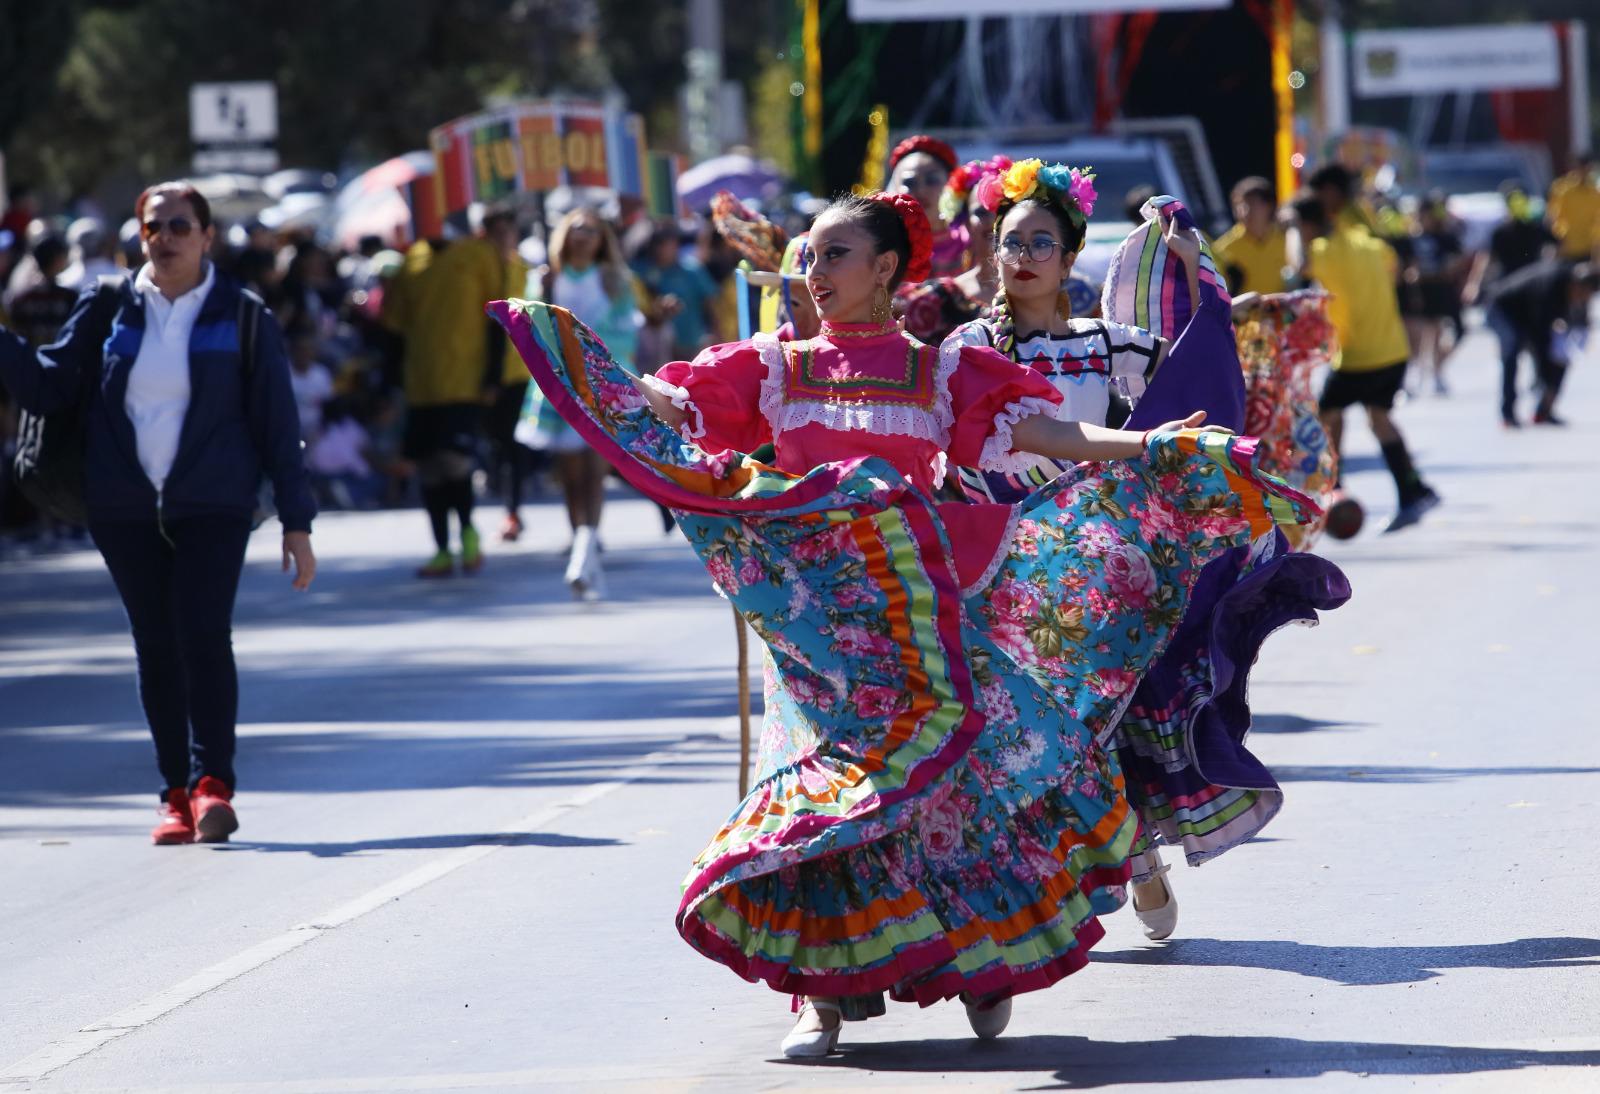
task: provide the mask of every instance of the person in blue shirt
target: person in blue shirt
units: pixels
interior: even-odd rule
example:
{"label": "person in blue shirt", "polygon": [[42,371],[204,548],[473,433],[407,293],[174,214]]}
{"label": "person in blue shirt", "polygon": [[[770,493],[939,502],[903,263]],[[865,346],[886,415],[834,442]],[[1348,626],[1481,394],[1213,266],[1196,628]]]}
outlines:
{"label": "person in blue shirt", "polygon": [[673,337],[673,355],[689,359],[711,342],[712,319],[711,304],[718,291],[715,281],[695,257],[683,254],[681,237],[676,225],[664,224],[656,229],[643,257],[635,264],[635,272],[655,301],[657,315],[669,321]]}

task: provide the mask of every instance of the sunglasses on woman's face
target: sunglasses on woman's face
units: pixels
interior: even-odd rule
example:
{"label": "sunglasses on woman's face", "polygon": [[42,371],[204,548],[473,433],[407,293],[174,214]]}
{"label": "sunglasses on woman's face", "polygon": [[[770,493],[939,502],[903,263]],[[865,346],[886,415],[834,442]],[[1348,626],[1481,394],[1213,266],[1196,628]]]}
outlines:
{"label": "sunglasses on woman's face", "polygon": [[175,238],[186,238],[195,229],[195,222],[188,217],[179,215],[163,220],[155,218],[141,223],[141,237],[146,240],[154,239],[165,229]]}
{"label": "sunglasses on woman's face", "polygon": [[930,171],[920,174],[912,172],[901,175],[898,180],[901,186],[909,190],[921,187],[942,187],[947,179],[936,171]]}

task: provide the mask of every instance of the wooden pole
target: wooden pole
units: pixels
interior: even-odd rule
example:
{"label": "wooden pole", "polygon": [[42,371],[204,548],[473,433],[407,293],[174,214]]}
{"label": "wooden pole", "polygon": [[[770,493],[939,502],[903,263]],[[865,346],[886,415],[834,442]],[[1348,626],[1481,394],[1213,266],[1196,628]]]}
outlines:
{"label": "wooden pole", "polygon": [[748,795],[751,746],[751,706],[749,688],[749,651],[746,625],[738,610],[734,607],[733,612],[737,637],[738,691],[738,700],[740,735],[739,760],[739,796],[741,800]]}

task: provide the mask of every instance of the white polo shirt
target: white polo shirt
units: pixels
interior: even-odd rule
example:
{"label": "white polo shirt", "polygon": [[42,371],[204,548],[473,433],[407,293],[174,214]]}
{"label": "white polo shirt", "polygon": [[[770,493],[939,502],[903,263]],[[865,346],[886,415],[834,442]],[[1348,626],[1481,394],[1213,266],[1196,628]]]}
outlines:
{"label": "white polo shirt", "polygon": [[138,355],[130,371],[124,406],[136,434],[138,460],[153,486],[160,491],[170,473],[191,395],[189,347],[193,326],[203,303],[215,282],[214,266],[208,261],[204,278],[196,288],[169,301],[152,280],[150,263],[140,268],[133,285],[144,306],[145,330]]}

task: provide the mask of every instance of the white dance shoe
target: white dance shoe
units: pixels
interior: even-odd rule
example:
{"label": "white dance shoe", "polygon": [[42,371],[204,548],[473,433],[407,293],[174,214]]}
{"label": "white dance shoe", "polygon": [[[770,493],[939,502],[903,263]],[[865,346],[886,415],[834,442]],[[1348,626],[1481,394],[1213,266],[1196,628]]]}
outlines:
{"label": "white dance shoe", "polygon": [[565,575],[565,580],[575,597],[587,601],[599,600],[605,594],[605,581],[600,559],[600,548],[596,528],[592,526],[582,526],[576,529]]}
{"label": "white dance shoe", "polygon": [[[781,1042],[782,1055],[789,1058],[815,1058],[827,1056],[835,1050],[843,1024],[842,1011],[838,1004],[824,1000],[808,1001],[802,1007],[794,1029]],[[830,1013],[835,1017],[831,1028],[804,1029],[800,1027],[810,1025],[806,1019],[814,1012],[825,1027],[827,1022],[823,1016]]]}
{"label": "white dance shoe", "polygon": [[983,1006],[971,1001],[964,993],[962,999],[970,1026],[977,1037],[983,1040],[991,1040],[997,1038],[1006,1029],[1012,1014],[1012,997],[1007,997],[989,1006]]}
{"label": "white dance shoe", "polygon": [[1153,862],[1154,866],[1149,880],[1159,882],[1165,898],[1164,902],[1158,905],[1141,908],[1138,894],[1136,889],[1133,898],[1134,911],[1143,928],[1146,937],[1152,940],[1162,940],[1170,937],[1175,930],[1178,918],[1178,905],[1172,889],[1165,879],[1171,867],[1161,862],[1159,852],[1154,847],[1142,856],[1146,866]]}

